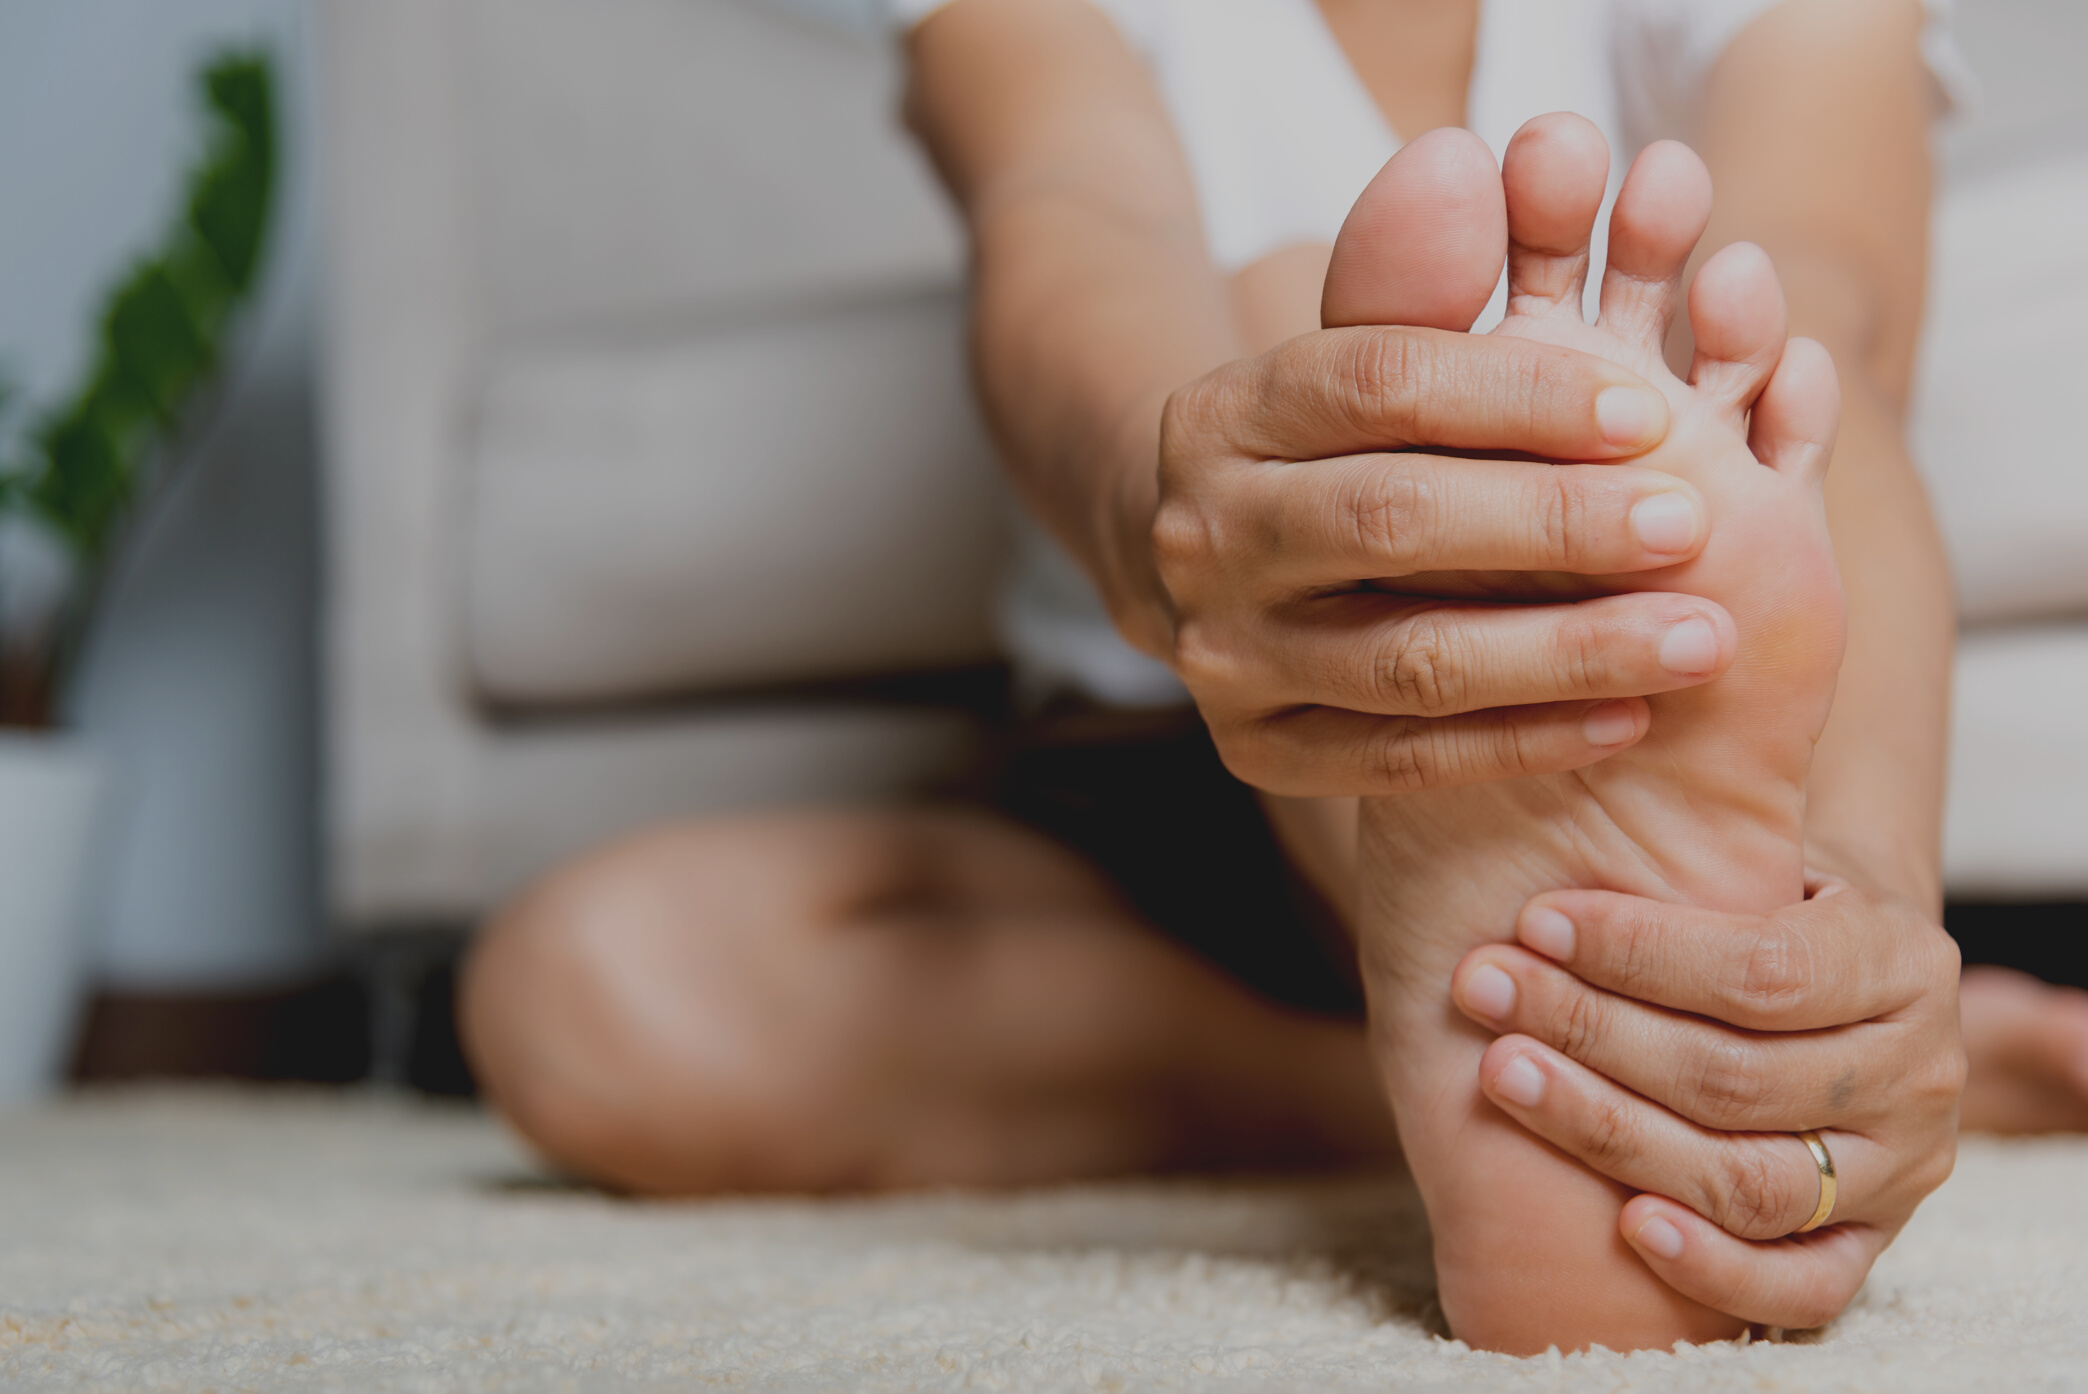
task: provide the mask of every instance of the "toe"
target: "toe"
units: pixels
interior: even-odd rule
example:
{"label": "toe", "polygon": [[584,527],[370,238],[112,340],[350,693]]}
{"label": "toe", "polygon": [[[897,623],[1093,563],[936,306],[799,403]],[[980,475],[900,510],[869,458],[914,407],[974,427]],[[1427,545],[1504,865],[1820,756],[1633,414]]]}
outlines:
{"label": "toe", "polygon": [[1582,319],[1582,294],[1590,259],[1590,239],[1606,188],[1609,160],[1608,145],[1594,123],[1574,113],[1562,112],[1533,118],[1518,131],[1506,151],[1502,173],[1508,217],[1508,293],[1510,314],[1566,314],[1577,323]]}
{"label": "toe", "polygon": [[1737,409],[1751,403],[1776,368],[1787,343],[1788,317],[1780,282],[1766,253],[1752,243],[1733,243],[1710,257],[1698,271],[1689,293],[1690,324],[1696,347],[1688,380],[1699,389]]}
{"label": "toe", "polygon": [[1354,205],[1337,238],[1324,287],[1321,320],[1326,327],[1396,324],[1466,331],[1485,307],[1499,279],[1506,247],[1507,221],[1499,172],[1485,143],[1467,130],[1441,127],[1407,144],[1382,168]]}
{"label": "toe", "polygon": [[1788,340],[1769,380],[1756,401],[1750,421],[1750,445],[1758,459],[1775,469],[1804,476],[1816,484],[1823,482],[1838,430],[1840,399],[1837,371],[1828,350],[1814,339],[1798,338]]}
{"label": "toe", "polygon": [[1611,216],[1608,258],[1601,300],[1601,323],[1622,338],[1659,356],[1678,306],[1681,281],[1689,257],[1709,221],[1712,182],[1702,162],[1686,145],[1662,140],[1640,153],[1624,182]]}

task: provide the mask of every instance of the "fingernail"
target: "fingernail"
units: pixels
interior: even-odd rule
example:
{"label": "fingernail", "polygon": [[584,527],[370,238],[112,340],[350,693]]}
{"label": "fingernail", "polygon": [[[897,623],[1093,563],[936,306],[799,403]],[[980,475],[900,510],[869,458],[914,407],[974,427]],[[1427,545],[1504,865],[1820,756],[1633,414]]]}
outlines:
{"label": "fingernail", "polygon": [[1523,1108],[1535,1108],[1542,1100],[1546,1082],[1542,1071],[1524,1056],[1516,1056],[1500,1071],[1495,1081],[1495,1091],[1511,1102]]}
{"label": "fingernail", "polygon": [[1658,659],[1662,667],[1673,674],[1698,675],[1710,672],[1717,666],[1719,647],[1716,631],[1708,621],[1699,617],[1692,617],[1672,625],[1663,637],[1658,650]]}
{"label": "fingernail", "polygon": [[1571,960],[1575,945],[1575,928],[1572,921],[1562,913],[1548,907],[1533,907],[1524,913],[1518,926],[1518,938],[1527,946],[1555,961],[1566,962]]}
{"label": "fingernail", "polygon": [[1468,1009],[1489,1020],[1505,1021],[1514,1010],[1517,994],[1515,983],[1505,972],[1489,964],[1478,968],[1465,979],[1461,994],[1462,1002]]}
{"label": "fingernail", "polygon": [[1634,506],[1629,515],[1633,531],[1640,545],[1649,551],[1662,554],[1678,554],[1686,552],[1696,542],[1699,526],[1696,507],[1688,497],[1680,492],[1668,491],[1647,496]]}
{"label": "fingernail", "polygon": [[1684,1245],[1683,1236],[1677,1228],[1663,1217],[1655,1216],[1642,1225],[1636,1234],[1636,1241],[1642,1247],[1667,1260],[1674,1260],[1681,1256]]}
{"label": "fingernail", "polygon": [[1614,446],[1634,446],[1650,444],[1659,434],[1665,419],[1665,402],[1652,389],[1614,386],[1599,392],[1594,404],[1597,424],[1605,441]]}
{"label": "fingernail", "polygon": [[1637,733],[1637,720],[1631,707],[1621,702],[1607,702],[1592,708],[1584,717],[1583,726],[1584,739],[1593,746],[1614,746],[1629,742]]}

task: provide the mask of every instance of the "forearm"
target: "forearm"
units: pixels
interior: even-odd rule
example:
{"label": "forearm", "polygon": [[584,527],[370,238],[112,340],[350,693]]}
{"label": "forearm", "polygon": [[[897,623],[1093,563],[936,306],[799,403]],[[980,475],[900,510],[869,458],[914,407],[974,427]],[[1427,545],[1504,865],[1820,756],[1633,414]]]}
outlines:
{"label": "forearm", "polygon": [[1148,537],[1156,501],[1160,412],[1169,392],[1242,353],[1225,286],[1209,264],[1185,159],[1143,68],[1100,12],[1079,0],[965,0],[924,23],[915,33],[909,112],[969,223],[974,257],[973,362],[987,419],[1019,495],[1097,583],[1120,628],[1149,652],[1164,652],[1170,637],[1165,595],[1152,566]]}
{"label": "forearm", "polygon": [[1095,581],[1119,629],[1148,653],[1165,654],[1171,630],[1163,590],[1152,562],[1149,534],[1158,496],[1157,467],[1162,406],[1170,392],[1241,353],[1239,343],[1200,242],[1079,205],[1079,192],[1034,193],[974,221],[978,260],[973,358],[988,419],[1017,493]]}

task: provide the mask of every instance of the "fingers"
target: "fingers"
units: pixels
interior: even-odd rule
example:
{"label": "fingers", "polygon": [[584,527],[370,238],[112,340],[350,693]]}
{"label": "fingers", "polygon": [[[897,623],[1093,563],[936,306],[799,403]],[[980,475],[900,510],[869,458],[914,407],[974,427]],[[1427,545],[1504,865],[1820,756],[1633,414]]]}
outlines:
{"label": "fingers", "polygon": [[1249,362],[1225,366],[1172,396],[1163,417],[1162,480],[1204,468],[1212,459],[1317,460],[1421,444],[1431,448],[1518,452],[1550,460],[1591,461],[1644,452],[1663,437],[1669,424],[1666,398],[1630,370],[1592,355],[1524,339],[1411,328],[1350,328],[1300,336]]}
{"label": "fingers", "polygon": [[1443,717],[1494,707],[1641,696],[1707,682],[1728,667],[1737,652],[1737,631],[1724,609],[1694,596],[1648,593],[1550,605],[1481,605],[1409,600],[1369,590],[1315,599],[1293,609],[1293,619],[1248,641],[1252,650],[1209,651],[1200,641],[1201,626],[1184,626],[1177,634],[1176,669],[1193,690],[1254,690],[1268,695],[1272,706],[1328,706],[1377,715]]}
{"label": "fingers", "polygon": [[1787,342],[1766,386],[1754,403],[1749,423],[1751,449],[1765,465],[1806,478],[1816,485],[1823,483],[1838,431],[1840,407],[1838,376],[1830,353],[1814,339],[1794,338]]}
{"label": "fingers", "polygon": [[[1698,1126],[1526,1037],[1509,1035],[1493,1042],[1482,1061],[1479,1080],[1488,1098],[1521,1125],[1604,1176],[1631,1188],[1672,1197],[1738,1238],[1767,1239],[1793,1234],[1812,1219],[1821,1198],[1821,1173],[1808,1148],[1789,1131],[1722,1131]],[[1822,1134],[1836,1167],[1838,1182],[1832,1219],[1837,1223],[1868,1218],[1865,1206],[1875,1193],[1879,1145],[1856,1133],[1835,1132]]]}
{"label": "fingers", "polygon": [[1711,206],[1711,179],[1701,160],[1683,144],[1663,140],[1647,147],[1632,164],[1612,211],[1608,260],[1603,284],[1600,323],[1657,358],[1677,308],[1681,279],[1689,256],[1708,223]]}
{"label": "fingers", "polygon": [[1488,146],[1470,131],[1446,126],[1403,145],[1372,180],[1350,211],[1336,240],[1324,285],[1322,313],[1323,326],[1410,325],[1466,332],[1489,300],[1499,277],[1507,233],[1500,176]]}
{"label": "fingers", "polygon": [[1752,402],[1770,376],[1784,350],[1788,329],[1787,311],[1780,283],[1766,253],[1750,242],[1731,243],[1710,257],[1696,274],[1688,296],[1695,355],[1688,380],[1701,391],[1737,410]]}
{"label": "fingers", "polygon": [[1582,322],[1582,295],[1590,259],[1590,238],[1606,187],[1610,153],[1598,127],[1578,114],[1562,112],[1534,118],[1517,131],[1504,156],[1501,176],[1507,203],[1509,313],[1527,315],[1561,314]]}
{"label": "fingers", "polygon": [[1891,1231],[1862,1225],[1837,1225],[1767,1243],[1754,1243],[1734,1237],[1674,1201],[1655,1195],[1641,1195],[1626,1203],[1619,1220],[1621,1234],[1658,1277],[1685,1296],[1748,1322],[1794,1330],[1821,1326],[1841,1313],[1861,1288],[1873,1263],[1891,1237]]}
{"label": "fingers", "polygon": [[1256,521],[1263,534],[1262,577],[1279,591],[1441,571],[1561,571],[1584,575],[1610,575],[1672,565],[1695,554],[1708,534],[1706,508],[1695,488],[1666,474],[1627,466],[1564,466],[1405,454],[1360,456],[1242,472],[1213,486],[1226,492],[1227,511]]}
{"label": "fingers", "polygon": [[1852,888],[1799,903],[1765,917],[1721,913],[1604,891],[1560,891],[1536,897],[1521,911],[1516,928],[1517,940],[1590,984],[1650,1004],[1696,1013],[1739,1028],[1783,1032],[1816,1029],[1868,1020],[1897,1011],[1957,977],[1956,948],[1940,927],[1905,903]]}
{"label": "fingers", "polygon": [[1306,707],[1274,717],[1231,722],[1221,717],[1211,721],[1213,734],[1227,768],[1239,779],[1267,792],[1298,797],[1365,796],[1397,794],[1580,768],[1637,742],[1650,727],[1650,710],[1642,698],[1596,703],[1577,702],[1530,708],[1496,708],[1443,718],[1381,717],[1329,707]]}
{"label": "fingers", "polygon": [[1884,1110],[1907,1107],[1904,1082],[1909,1048],[1923,1038],[1916,1032],[1883,1027],[1866,1032],[1861,1026],[1797,1033],[1748,1033],[1595,989],[1534,955],[1510,946],[1486,946],[1468,955],[1453,976],[1453,999],[1468,1016],[1495,1031],[1525,1033],[1579,1063],[1705,1127],[1729,1131],[1758,1130],[1789,1132],[1812,1127],[1868,1125]]}

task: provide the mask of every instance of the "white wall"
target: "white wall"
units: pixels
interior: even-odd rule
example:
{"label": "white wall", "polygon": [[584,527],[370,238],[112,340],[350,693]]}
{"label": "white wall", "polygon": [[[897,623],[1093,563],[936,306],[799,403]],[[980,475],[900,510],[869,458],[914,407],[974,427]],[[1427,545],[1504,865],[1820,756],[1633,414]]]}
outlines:
{"label": "white wall", "polygon": [[315,172],[311,162],[307,4],[290,0],[0,0],[0,362],[42,402],[78,380],[99,295],[127,258],[153,243],[174,214],[202,128],[192,91],[195,69],[221,43],[265,40],[276,53],[284,125],[276,228],[261,303],[220,404],[180,484],[148,518],[107,596],[71,704],[74,721],[117,756],[121,798],[99,883],[100,979],[128,989],[235,988],[288,980],[313,967],[325,945],[316,897],[315,512],[312,377]]}

